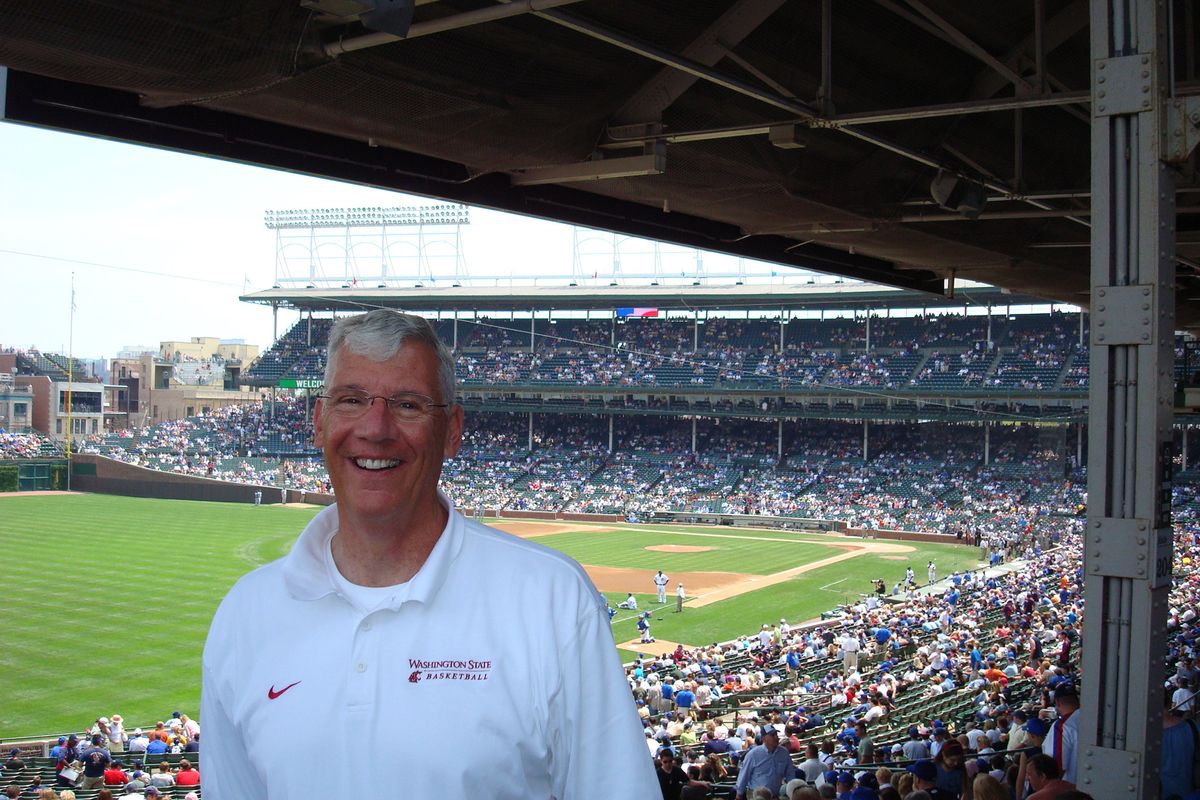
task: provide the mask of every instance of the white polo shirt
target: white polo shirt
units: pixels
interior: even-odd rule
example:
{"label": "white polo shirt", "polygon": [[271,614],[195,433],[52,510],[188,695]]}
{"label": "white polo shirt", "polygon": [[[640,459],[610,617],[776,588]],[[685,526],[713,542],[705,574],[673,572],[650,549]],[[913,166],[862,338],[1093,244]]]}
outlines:
{"label": "white polo shirt", "polygon": [[287,557],[246,574],[230,591],[217,610],[204,651],[201,718],[204,734],[204,792],[207,800],[366,796],[381,798],[438,797],[539,798],[655,798],[661,796],[633,702],[597,592],[579,565],[560,553],[467,520],[451,509],[447,526],[419,572],[386,604],[367,614],[339,595],[325,556],[338,524],[336,505],[317,514]]}

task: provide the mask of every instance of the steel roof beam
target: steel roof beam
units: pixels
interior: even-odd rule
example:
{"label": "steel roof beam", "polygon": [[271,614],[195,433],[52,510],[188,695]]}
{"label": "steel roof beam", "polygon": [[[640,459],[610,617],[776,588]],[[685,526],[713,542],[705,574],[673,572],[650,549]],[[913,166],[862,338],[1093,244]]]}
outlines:
{"label": "steel roof beam", "polygon": [[334,58],[345,53],[353,52],[395,42],[472,26],[530,13],[538,10],[573,4],[583,0],[516,0],[508,4],[489,7],[413,24],[404,38],[382,32],[377,32],[327,43],[323,49],[327,56]]}
{"label": "steel roof beam", "polygon": [[[697,64],[712,67],[783,5],[784,0],[738,0],[681,52],[681,57]],[[637,90],[611,117],[615,123],[645,123],[659,120],[663,112],[668,108],[698,80],[699,76],[682,71],[673,66],[668,66]]]}
{"label": "steel roof beam", "polygon": [[909,5],[945,34],[946,40],[963,51],[989,66],[1019,89],[1032,90],[1033,88],[1021,75],[1008,65],[988,52],[974,40],[958,29],[919,0],[905,0]]}

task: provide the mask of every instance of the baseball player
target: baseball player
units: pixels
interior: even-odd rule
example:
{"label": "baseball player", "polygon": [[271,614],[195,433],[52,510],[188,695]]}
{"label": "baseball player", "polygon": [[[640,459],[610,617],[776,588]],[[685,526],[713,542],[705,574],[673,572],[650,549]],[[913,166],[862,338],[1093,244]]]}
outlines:
{"label": "baseball player", "polygon": [[646,610],[638,620],[637,627],[640,632],[640,643],[651,643],[655,641],[650,632],[650,612]]}
{"label": "baseball player", "polygon": [[666,604],[667,600],[666,593],[666,588],[669,581],[669,577],[664,575],[660,569],[652,580],[657,588],[657,602],[660,604]]}

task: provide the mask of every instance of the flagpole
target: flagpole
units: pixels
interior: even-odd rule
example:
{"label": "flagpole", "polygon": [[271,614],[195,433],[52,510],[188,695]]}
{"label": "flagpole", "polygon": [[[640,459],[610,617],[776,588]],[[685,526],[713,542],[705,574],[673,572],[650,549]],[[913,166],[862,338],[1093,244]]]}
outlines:
{"label": "flagpole", "polygon": [[67,422],[66,457],[68,462],[67,467],[67,490],[70,491],[71,481],[72,429],[73,422],[72,403],[73,377],[73,321],[75,309],[75,274],[71,272],[71,287],[69,327],[68,379],[67,400]]}

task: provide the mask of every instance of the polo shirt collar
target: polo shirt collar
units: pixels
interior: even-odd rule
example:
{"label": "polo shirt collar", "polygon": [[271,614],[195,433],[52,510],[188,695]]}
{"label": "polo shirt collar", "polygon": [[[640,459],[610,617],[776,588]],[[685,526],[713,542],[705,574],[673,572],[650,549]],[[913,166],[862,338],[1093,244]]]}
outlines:
{"label": "polo shirt collar", "polygon": [[[337,592],[332,577],[328,572],[324,555],[338,529],[337,507],[335,503],[319,512],[304,529],[283,563],[284,583],[289,593],[297,600],[308,601],[316,600]],[[450,567],[461,551],[465,534],[465,520],[454,508],[447,496],[439,490],[437,499],[448,511],[447,523],[434,547],[419,570],[408,583],[408,591],[398,597],[393,610],[409,601],[430,603],[445,582]]]}

